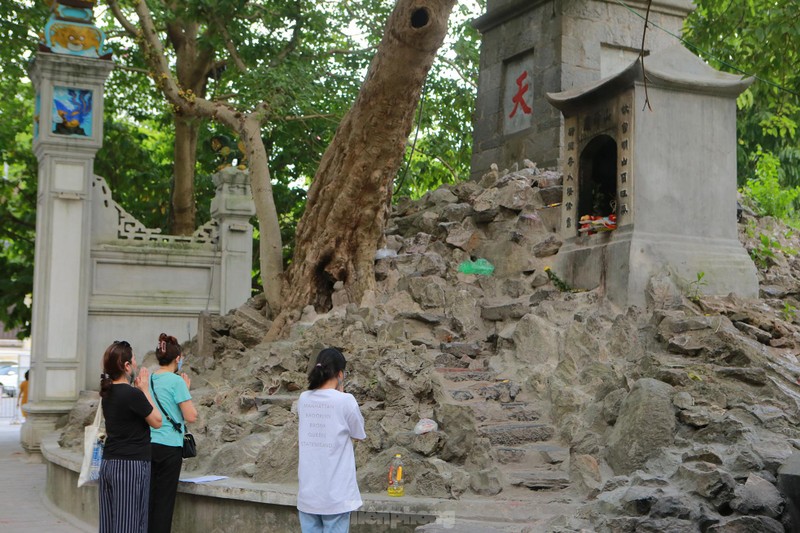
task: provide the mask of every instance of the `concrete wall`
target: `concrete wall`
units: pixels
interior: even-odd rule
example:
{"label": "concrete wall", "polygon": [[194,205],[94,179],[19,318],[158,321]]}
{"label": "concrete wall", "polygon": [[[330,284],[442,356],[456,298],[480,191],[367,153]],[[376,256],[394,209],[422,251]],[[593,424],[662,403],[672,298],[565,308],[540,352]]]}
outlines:
{"label": "concrete wall", "polygon": [[[248,220],[254,211],[246,174],[235,169],[226,169],[214,177],[218,183],[217,204],[229,202],[233,208],[217,205],[212,220],[190,236],[162,235],[159,231],[146,228],[114,201],[105,180],[96,175],[92,187],[92,228],[88,320],[84,373],[81,390],[98,390],[102,356],[106,347],[114,340],[126,340],[130,342],[140,363],[148,351],[154,350],[159,333],[166,332],[182,341],[191,339],[196,333],[197,318],[201,312],[219,314],[241,305],[250,295],[250,273],[252,258],[252,230]],[[230,183],[248,185],[234,194],[225,189]],[[243,202],[230,201],[232,196],[243,198]]]}
{"label": "concrete wall", "polygon": [[736,100],[726,96],[681,92],[649,86],[647,92],[652,109],[645,109],[645,93],[643,85],[637,83],[636,100],[632,107],[635,117],[634,145],[637,153],[646,156],[633,158],[633,175],[637,177],[634,219],[637,231],[688,236],[702,236],[709,239],[729,239],[737,242],[736,207]]}

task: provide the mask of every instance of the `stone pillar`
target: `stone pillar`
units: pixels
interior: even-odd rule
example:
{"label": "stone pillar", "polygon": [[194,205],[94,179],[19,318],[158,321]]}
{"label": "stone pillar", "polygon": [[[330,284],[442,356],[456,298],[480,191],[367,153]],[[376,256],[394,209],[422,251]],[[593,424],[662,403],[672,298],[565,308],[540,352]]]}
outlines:
{"label": "stone pillar", "polygon": [[222,255],[221,266],[220,314],[224,314],[241,305],[250,297],[253,241],[252,237],[253,229],[248,220],[256,213],[252,198],[249,173],[232,167],[228,167],[211,176],[216,187],[216,194],[211,204],[211,216],[219,222],[219,242]]}
{"label": "stone pillar", "polygon": [[28,71],[36,89],[33,148],[39,164],[32,322],[31,369],[30,399],[26,406],[27,418],[21,433],[22,446],[28,451],[38,451],[42,435],[54,429],[56,420],[70,410],[84,386],[90,268],[91,184],[95,154],[102,144],[103,126],[103,85],[114,64],[110,61],[82,56],[39,52]]}

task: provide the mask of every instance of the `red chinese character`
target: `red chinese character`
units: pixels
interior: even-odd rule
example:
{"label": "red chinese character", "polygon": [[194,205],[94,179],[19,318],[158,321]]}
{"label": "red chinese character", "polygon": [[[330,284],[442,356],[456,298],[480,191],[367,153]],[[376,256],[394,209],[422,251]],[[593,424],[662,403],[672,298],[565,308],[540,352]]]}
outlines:
{"label": "red chinese character", "polygon": [[521,107],[524,114],[531,114],[532,110],[526,103],[523,96],[530,89],[528,84],[523,85],[524,80],[527,78],[528,73],[525,70],[516,80],[518,90],[516,94],[512,99],[515,105],[508,118],[514,118],[518,108]]}

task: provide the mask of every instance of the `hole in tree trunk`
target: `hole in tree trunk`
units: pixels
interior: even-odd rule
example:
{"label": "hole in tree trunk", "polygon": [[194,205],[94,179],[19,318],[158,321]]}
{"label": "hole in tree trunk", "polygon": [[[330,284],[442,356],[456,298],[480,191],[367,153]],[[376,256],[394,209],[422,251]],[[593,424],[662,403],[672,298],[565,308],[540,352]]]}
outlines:
{"label": "hole in tree trunk", "polygon": [[422,28],[428,24],[429,20],[429,14],[427,9],[423,8],[418,8],[412,13],[411,18],[411,24],[413,28],[418,29]]}
{"label": "hole in tree trunk", "polygon": [[327,272],[326,268],[334,256],[330,253],[320,258],[314,271],[314,282],[316,286],[316,294],[312,304],[317,312],[326,312],[332,308],[332,300],[331,296],[333,292],[333,286],[336,280]]}

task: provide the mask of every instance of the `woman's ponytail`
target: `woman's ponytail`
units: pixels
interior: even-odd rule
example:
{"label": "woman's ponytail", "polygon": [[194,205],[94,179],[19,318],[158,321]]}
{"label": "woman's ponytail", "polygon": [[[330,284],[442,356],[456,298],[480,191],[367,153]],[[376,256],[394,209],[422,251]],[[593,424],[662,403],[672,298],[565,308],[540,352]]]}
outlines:
{"label": "woman's ponytail", "polygon": [[165,333],[160,333],[155,352],[159,365],[164,366],[169,364],[181,355],[181,347],[178,341],[174,336],[170,336]]}
{"label": "woman's ponytail", "polygon": [[337,376],[339,372],[345,370],[346,361],[341,351],[336,348],[326,348],[319,352],[314,365],[309,372],[308,377],[308,389],[313,390],[318,389],[327,381]]}
{"label": "woman's ponytail", "polygon": [[120,378],[125,372],[125,364],[132,362],[133,356],[132,346],[126,341],[114,341],[105,351],[103,357],[103,371],[101,375],[100,390],[100,396],[104,398],[108,396],[111,390],[112,382]]}
{"label": "woman's ponytail", "polygon": [[101,373],[100,390],[100,396],[104,398],[107,397],[112,385],[112,381],[111,377],[106,372]]}

